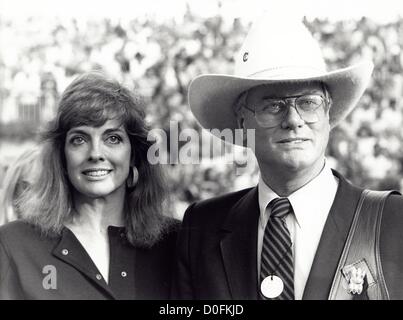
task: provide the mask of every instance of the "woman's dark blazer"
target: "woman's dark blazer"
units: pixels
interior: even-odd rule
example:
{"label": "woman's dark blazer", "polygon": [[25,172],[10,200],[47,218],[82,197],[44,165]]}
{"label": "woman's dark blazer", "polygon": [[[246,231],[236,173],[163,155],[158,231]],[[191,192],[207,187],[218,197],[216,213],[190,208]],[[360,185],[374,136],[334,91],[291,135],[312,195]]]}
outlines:
{"label": "woman's dark blazer", "polygon": [[127,241],[122,228],[114,227],[109,227],[108,231],[111,251],[109,281],[108,285],[103,279],[92,261],[75,236],[69,229],[65,228],[60,236],[52,237],[41,236],[37,229],[25,222],[17,221],[0,226],[0,299],[150,299],[168,299],[171,288],[171,278],[176,236],[177,222],[166,234],[161,241],[150,248],[140,248],[130,245]]}

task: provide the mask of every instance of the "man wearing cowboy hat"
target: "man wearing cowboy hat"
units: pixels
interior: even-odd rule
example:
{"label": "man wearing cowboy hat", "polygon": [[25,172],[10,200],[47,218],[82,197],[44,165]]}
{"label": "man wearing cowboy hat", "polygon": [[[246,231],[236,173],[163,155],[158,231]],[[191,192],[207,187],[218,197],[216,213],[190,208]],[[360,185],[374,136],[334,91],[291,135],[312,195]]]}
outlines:
{"label": "man wearing cowboy hat", "polygon": [[[196,203],[190,206],[185,214],[179,238],[175,294],[178,299],[328,299],[350,228],[362,190],[352,185],[326,163],[325,153],[331,129],[344,119],[357,104],[369,81],[373,67],[372,62],[364,61],[344,69],[327,72],[319,46],[302,22],[264,16],[254,24],[237,56],[234,75],[202,75],[193,80],[189,89],[189,104],[194,115],[204,129],[255,129],[255,153],[261,174],[258,186]],[[385,202],[378,244],[386,289],[384,297],[394,299],[403,298],[403,215],[399,213],[403,207],[402,198],[398,195],[390,195]],[[348,278],[351,291],[347,294],[361,294],[363,278],[369,279],[372,274],[365,261],[361,259],[352,265],[353,270]]]}

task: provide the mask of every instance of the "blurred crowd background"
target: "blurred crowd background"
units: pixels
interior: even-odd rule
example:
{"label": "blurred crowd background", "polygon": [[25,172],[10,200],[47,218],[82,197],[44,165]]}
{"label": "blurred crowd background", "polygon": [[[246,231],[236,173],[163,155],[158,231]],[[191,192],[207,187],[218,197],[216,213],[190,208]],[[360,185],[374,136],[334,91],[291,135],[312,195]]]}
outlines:
{"label": "blurred crowd background", "polygon": [[[41,126],[54,116],[60,94],[73,78],[83,72],[95,69],[106,71],[130,87],[140,91],[146,99],[148,120],[153,128],[162,128],[169,135],[170,120],[178,122],[179,129],[190,128],[201,131],[187,105],[187,90],[190,80],[201,73],[231,73],[233,69],[233,55],[239,48],[249,26],[249,21],[244,21],[240,18],[227,19],[222,16],[202,17],[189,8],[182,20],[161,21],[145,18],[122,21],[118,19],[31,18],[15,20],[0,17],[0,34],[2,45],[0,52],[0,192],[5,192],[3,182],[6,171],[22,153],[35,146]],[[375,68],[371,83],[354,112],[339,126],[332,131],[328,152],[328,160],[333,168],[338,170],[354,183],[378,190],[389,189],[403,190],[402,116],[403,60],[403,19],[396,19],[387,23],[380,23],[367,18],[356,20],[332,21],[325,19],[305,19],[305,23],[322,45],[324,55],[330,70],[352,64],[362,57],[373,58]],[[168,174],[170,192],[172,196],[169,208],[180,218],[186,206],[191,202],[253,185],[257,182],[258,172],[255,164],[239,170],[243,164],[235,163],[225,163],[222,158],[207,157],[200,164],[192,165],[170,164],[164,166]],[[245,154],[230,147],[226,151],[239,154],[240,162],[245,161]]]}

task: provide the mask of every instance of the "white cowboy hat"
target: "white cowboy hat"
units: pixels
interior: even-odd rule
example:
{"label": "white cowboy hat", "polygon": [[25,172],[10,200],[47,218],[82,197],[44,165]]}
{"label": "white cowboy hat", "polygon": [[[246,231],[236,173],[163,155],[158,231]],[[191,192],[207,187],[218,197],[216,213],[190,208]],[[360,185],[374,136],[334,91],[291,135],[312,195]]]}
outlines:
{"label": "white cowboy hat", "polygon": [[238,127],[234,111],[234,104],[241,93],[253,87],[263,84],[267,85],[282,82],[295,82],[320,81],[326,84],[332,99],[329,117],[332,128],[338,124],[356,105],[368,85],[373,68],[373,63],[368,60],[364,60],[350,67],[328,72],[318,43],[301,21],[268,17],[264,16],[253,25],[235,59],[235,71],[233,75],[219,74],[207,74],[196,77],[191,83],[189,89],[189,103],[192,112],[202,127],[209,129],[217,129],[222,130],[228,128],[234,130]]}

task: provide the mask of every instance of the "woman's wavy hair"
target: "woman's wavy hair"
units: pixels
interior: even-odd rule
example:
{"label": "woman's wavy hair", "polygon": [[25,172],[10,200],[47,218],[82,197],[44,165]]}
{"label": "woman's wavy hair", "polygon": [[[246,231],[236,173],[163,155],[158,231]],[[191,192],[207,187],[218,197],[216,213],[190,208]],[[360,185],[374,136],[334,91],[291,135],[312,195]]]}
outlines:
{"label": "woman's wavy hair", "polygon": [[78,77],[68,86],[61,96],[56,117],[48,126],[41,136],[42,147],[41,158],[42,163],[38,177],[38,181],[27,190],[19,202],[19,208],[24,219],[39,228],[41,232],[47,236],[60,235],[65,222],[70,220],[73,213],[72,191],[73,187],[69,181],[67,174],[64,150],[66,135],[71,128],[84,125],[88,126],[99,127],[109,120],[114,119],[120,120],[130,139],[132,151],[131,160],[137,168],[139,173],[138,182],[135,187],[126,190],[125,209],[125,224],[128,241],[133,245],[145,247],[150,247],[157,242],[172,225],[172,219],[163,214],[162,205],[166,196],[166,183],[160,165],[150,165],[147,159],[147,152],[152,143],[148,136],[149,129],[145,122],[144,102],[140,95],[132,92],[117,82],[100,73],[91,72]]}
{"label": "woman's wavy hair", "polygon": [[35,147],[29,148],[16,157],[6,170],[2,186],[3,192],[0,192],[0,225],[19,219],[20,215],[17,204],[19,198],[29,186],[34,179],[36,164],[39,153],[39,148]]}

